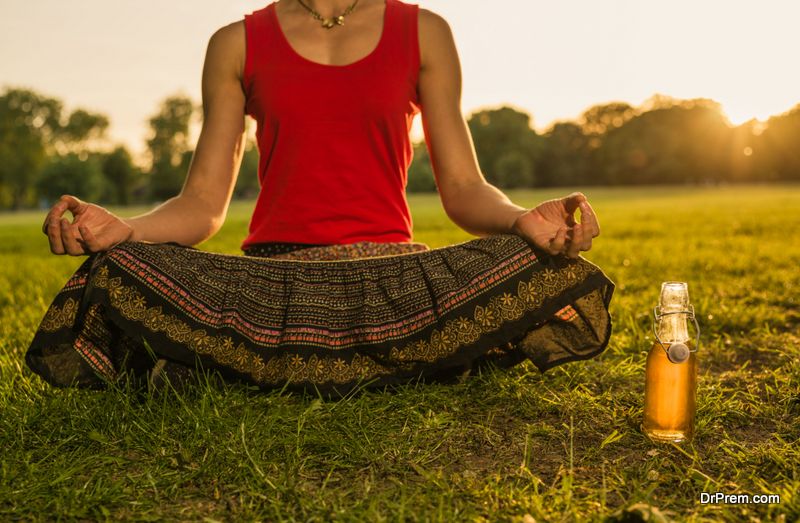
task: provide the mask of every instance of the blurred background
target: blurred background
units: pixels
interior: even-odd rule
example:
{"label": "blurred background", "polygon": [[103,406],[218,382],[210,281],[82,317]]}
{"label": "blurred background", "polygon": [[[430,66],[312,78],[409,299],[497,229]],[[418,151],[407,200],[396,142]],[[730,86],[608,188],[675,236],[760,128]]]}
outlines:
{"label": "blurred background", "polygon": [[[784,0],[756,3],[743,1],[629,0],[544,2],[537,0],[501,0],[497,2],[426,0],[418,4],[442,15],[450,24],[460,53],[463,76],[462,107],[473,137],[482,172],[490,182],[502,188],[661,184],[727,184],[799,181],[800,174],[800,73],[790,60],[800,41],[795,25],[800,16],[800,3]],[[0,2],[0,209],[46,208],[64,192],[98,203],[128,205],[162,201],[177,194],[182,186],[200,125],[200,78],[207,40],[216,29],[268,4],[249,0],[218,2],[132,0],[65,2]],[[408,192],[436,191],[418,115],[412,133],[416,146],[408,183]],[[257,152],[251,140],[236,184],[235,199],[250,199],[258,193]]]}

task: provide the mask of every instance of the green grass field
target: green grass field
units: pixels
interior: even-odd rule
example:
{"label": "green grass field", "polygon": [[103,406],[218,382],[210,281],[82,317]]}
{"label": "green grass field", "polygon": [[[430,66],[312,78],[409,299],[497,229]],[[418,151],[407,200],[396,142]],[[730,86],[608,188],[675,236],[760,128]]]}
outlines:
{"label": "green grass field", "polygon": [[[50,301],[84,258],[52,255],[40,230],[44,212],[0,216],[0,520],[365,521],[638,521],[629,507],[643,503],[678,521],[798,521],[800,510],[800,186],[732,188],[584,189],[601,219],[602,233],[585,257],[600,265],[617,285],[612,305],[614,332],[608,349],[595,359],[565,364],[542,374],[528,362],[507,371],[494,370],[453,385],[408,386],[395,393],[370,392],[336,402],[288,394],[254,392],[243,387],[203,385],[188,395],[169,393],[140,400],[122,390],[103,392],[52,389],[25,368],[23,355]],[[641,432],[645,355],[652,342],[649,325],[662,280],[686,280],[702,327],[696,438],[689,444],[652,444]],[[436,247],[471,239],[447,220],[435,194],[411,197],[416,239]],[[216,252],[238,253],[253,203],[234,203],[223,231],[199,248]],[[780,504],[700,504],[701,492],[781,495]],[[517,204],[528,206],[566,192],[507,192]],[[143,209],[125,209],[118,212],[127,217]]]}

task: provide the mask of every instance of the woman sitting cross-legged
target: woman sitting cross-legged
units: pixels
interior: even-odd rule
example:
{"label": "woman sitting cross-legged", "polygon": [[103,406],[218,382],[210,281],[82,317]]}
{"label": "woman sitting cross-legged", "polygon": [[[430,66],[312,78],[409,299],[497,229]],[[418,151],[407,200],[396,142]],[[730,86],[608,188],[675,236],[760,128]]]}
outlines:
{"label": "woman sitting cross-legged", "polygon": [[[177,376],[198,366],[218,371],[224,378],[265,387],[309,388],[341,395],[358,386],[381,386],[419,379],[447,380],[489,362],[506,367],[530,358],[542,373],[557,364],[596,356],[606,348],[612,327],[608,309],[614,286],[598,267],[579,256],[600,232],[597,218],[586,197],[579,192],[526,209],[515,204],[482,177],[460,105],[461,85],[459,60],[448,23],[434,12],[397,0],[333,0],[279,0],[219,30],[210,39],[202,76],[204,123],[182,192],[146,214],[127,219],[66,194],[49,211],[43,226],[52,253],[87,257],[50,304],[25,356],[29,367],[54,386],[102,387],[129,374],[158,382],[168,370]],[[420,113],[438,190],[447,217],[477,239],[434,249],[412,240],[412,221],[404,190],[412,149],[409,133],[415,114]],[[260,190],[240,256],[205,251],[192,247],[215,234],[224,222],[242,155],[246,114],[257,120]]]}

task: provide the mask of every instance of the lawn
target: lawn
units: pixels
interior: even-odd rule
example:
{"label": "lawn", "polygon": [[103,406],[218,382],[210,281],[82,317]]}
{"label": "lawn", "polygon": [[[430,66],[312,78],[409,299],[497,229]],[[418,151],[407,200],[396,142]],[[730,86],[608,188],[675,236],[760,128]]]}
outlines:
{"label": "lawn", "polygon": [[[410,385],[393,393],[367,392],[335,402],[281,392],[261,393],[239,386],[202,384],[190,393],[137,397],[121,389],[101,392],[52,389],[25,367],[23,355],[48,304],[84,258],[52,255],[40,230],[44,211],[0,216],[0,521],[16,520],[363,521],[635,521],[648,507],[675,521],[797,521],[800,517],[800,241],[800,186],[713,188],[676,187],[600,189],[584,188],[601,220],[602,233],[585,257],[601,266],[617,285],[612,305],[614,329],[609,348],[595,359],[562,365],[542,374],[529,362],[509,370],[493,370],[452,385]],[[687,280],[701,329],[696,439],[686,444],[653,444],[641,433],[645,356],[652,342],[651,317],[662,280]],[[434,194],[410,196],[417,240],[436,247],[471,239],[447,220]],[[233,203],[224,230],[199,248],[237,254],[254,202]],[[702,492],[732,494],[779,494],[780,504],[702,504]],[[528,206],[566,191],[507,191],[515,203]],[[126,217],[144,209],[117,210]]]}

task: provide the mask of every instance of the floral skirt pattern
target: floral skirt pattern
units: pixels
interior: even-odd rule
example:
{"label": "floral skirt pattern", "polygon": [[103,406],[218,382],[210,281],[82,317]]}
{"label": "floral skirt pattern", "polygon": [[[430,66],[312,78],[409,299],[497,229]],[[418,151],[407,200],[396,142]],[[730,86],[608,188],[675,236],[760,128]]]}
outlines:
{"label": "floral skirt pattern", "polygon": [[604,351],[612,331],[608,308],[615,286],[598,267],[585,259],[543,254],[516,235],[492,235],[432,250],[422,243],[360,243],[347,245],[263,244],[249,246],[243,255],[213,253],[174,243],[125,242],[87,258],[57,294],[41,321],[25,357],[29,367],[54,386],[102,387],[128,373],[145,374],[158,359],[218,370],[225,378],[265,387],[309,388],[339,395],[357,386],[373,387],[404,383],[416,379],[448,379],[488,362],[508,367],[529,358],[541,372],[559,364],[593,357]]}

